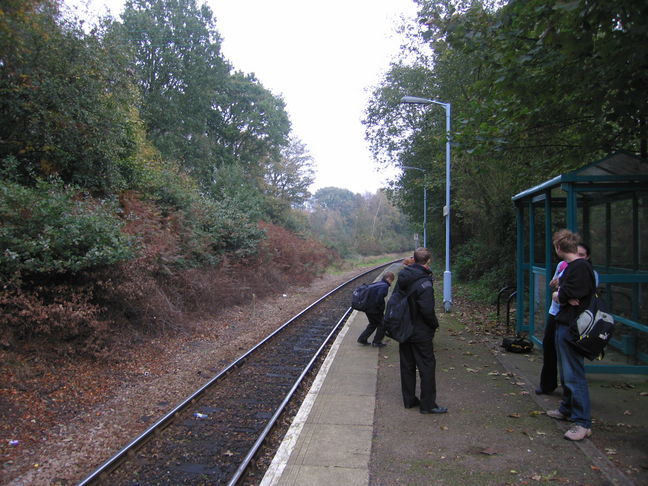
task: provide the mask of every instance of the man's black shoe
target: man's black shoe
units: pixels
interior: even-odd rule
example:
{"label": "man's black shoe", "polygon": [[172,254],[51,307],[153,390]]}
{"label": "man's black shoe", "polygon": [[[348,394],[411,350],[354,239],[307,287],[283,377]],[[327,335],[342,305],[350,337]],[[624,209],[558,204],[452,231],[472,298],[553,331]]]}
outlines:
{"label": "man's black shoe", "polygon": [[552,393],[554,391],[545,391],[541,388],[539,387],[535,389],[535,394],[538,395],[548,395]]}
{"label": "man's black shoe", "polygon": [[375,342],[371,344],[373,345],[371,346],[376,347],[383,347],[387,346],[387,344],[382,342]]}
{"label": "man's black shoe", "polygon": [[370,344],[366,341],[361,340],[357,340],[358,343],[362,345],[367,345]]}
{"label": "man's black shoe", "polygon": [[447,413],[448,409],[445,407],[436,407],[430,410],[421,409],[420,412],[422,414],[440,414]]}

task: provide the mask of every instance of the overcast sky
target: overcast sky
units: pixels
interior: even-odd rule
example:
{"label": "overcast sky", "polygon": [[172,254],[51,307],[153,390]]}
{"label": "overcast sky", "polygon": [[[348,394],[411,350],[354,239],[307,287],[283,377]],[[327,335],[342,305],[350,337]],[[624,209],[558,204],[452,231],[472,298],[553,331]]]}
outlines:
{"label": "overcast sky", "polygon": [[[223,40],[223,54],[237,70],[255,74],[265,88],[284,98],[294,132],[306,145],[316,164],[316,180],[310,191],[329,186],[343,187],[357,193],[374,192],[396,173],[392,170],[381,170],[372,160],[361,121],[371,88],[376,85],[398,51],[400,40],[396,32],[401,16],[414,16],[416,6],[409,0],[207,0],[217,22],[217,29]],[[80,5],[97,14],[108,12],[116,18],[122,12],[123,0],[64,0],[67,5]]]}

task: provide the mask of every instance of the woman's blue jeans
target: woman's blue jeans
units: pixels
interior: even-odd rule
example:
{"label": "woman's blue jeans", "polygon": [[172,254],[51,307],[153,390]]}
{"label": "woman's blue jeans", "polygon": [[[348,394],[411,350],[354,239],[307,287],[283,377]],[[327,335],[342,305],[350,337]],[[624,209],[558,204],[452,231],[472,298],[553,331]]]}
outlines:
{"label": "woman's blue jeans", "polygon": [[570,418],[573,422],[586,428],[591,428],[590,402],[589,393],[584,364],[584,357],[577,352],[568,342],[573,338],[568,325],[558,322],[556,328],[556,340],[560,370],[560,375],[563,388],[563,397],[559,409],[562,414]]}

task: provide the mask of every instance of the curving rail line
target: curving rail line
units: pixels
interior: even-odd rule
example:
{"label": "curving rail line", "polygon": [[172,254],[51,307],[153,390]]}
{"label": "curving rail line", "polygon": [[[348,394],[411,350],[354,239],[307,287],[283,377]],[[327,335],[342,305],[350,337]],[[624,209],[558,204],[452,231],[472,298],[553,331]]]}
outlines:
{"label": "curving rail line", "polygon": [[394,261],[369,270],[340,285],[303,310],[225,368],[122,449],[81,482],[78,486],[113,484],[129,485],[226,484],[232,486],[239,482],[302,382],[350,314],[349,302],[352,290],[359,279],[372,280]]}

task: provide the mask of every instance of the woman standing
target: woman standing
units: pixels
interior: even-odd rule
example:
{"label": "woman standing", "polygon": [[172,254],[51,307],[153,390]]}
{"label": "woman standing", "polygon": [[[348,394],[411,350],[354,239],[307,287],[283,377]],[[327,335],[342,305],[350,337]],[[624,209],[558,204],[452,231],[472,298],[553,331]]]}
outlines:
{"label": "woman standing", "polygon": [[[540,380],[540,385],[534,392],[539,395],[544,394],[550,394],[557,388],[558,384],[557,377],[558,373],[556,341],[555,342],[556,326],[556,316],[560,309],[560,304],[552,299],[545,327],[543,342],[543,365],[541,369]],[[555,292],[558,288],[559,280],[569,263],[563,260],[558,263],[553,277],[549,284],[550,288]],[[591,263],[590,247],[582,242],[578,244],[577,250],[578,258],[582,258],[587,260]],[[598,288],[598,273],[594,271],[596,286]]]}
{"label": "woman standing", "polygon": [[569,440],[578,441],[591,436],[591,418],[589,393],[584,364],[584,358],[569,344],[573,337],[569,326],[589,304],[595,292],[595,282],[593,270],[589,261],[578,255],[579,236],[568,230],[560,230],[554,234],[553,240],[554,248],[559,258],[567,262],[567,266],[559,280],[558,289],[552,293],[552,299],[561,306],[556,318],[556,343],[560,368],[561,381],[563,385],[563,396],[559,409],[546,412],[550,417],[561,420],[570,420],[575,424],[563,436]]}

